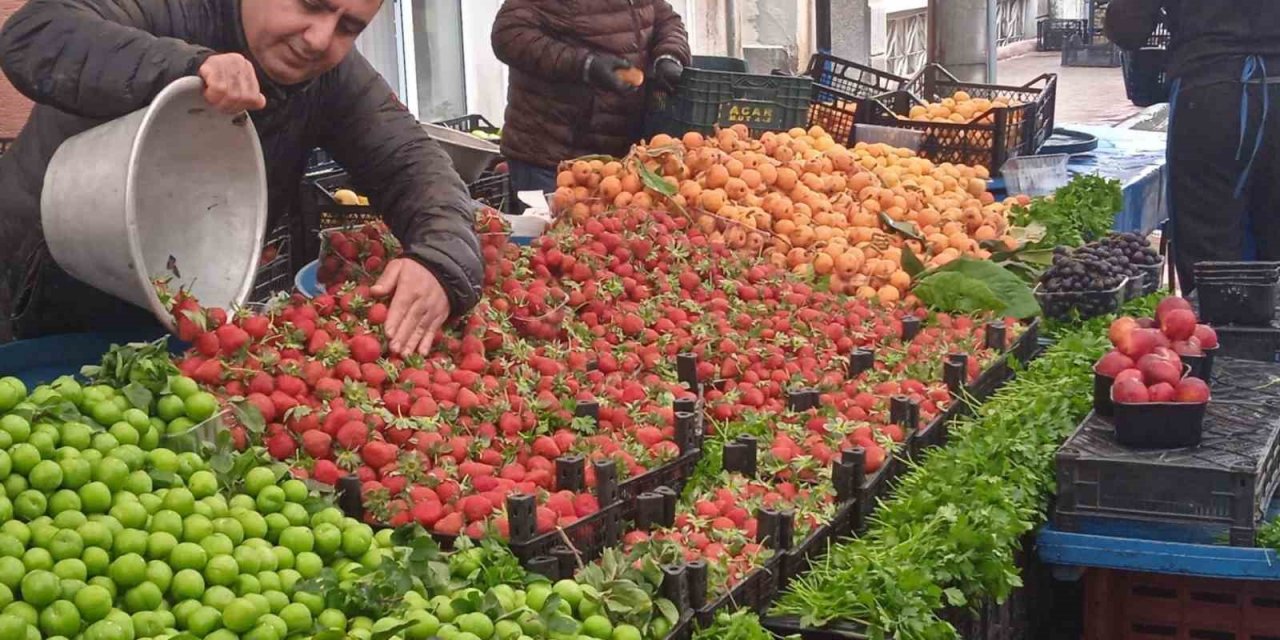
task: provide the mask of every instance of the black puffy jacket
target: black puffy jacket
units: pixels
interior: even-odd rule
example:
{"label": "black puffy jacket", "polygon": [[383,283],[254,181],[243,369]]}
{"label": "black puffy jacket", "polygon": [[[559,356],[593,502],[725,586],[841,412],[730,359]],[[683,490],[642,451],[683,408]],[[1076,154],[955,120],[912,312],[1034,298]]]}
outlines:
{"label": "black puffy jacket", "polygon": [[[203,61],[215,53],[238,52],[252,59],[244,40],[238,0],[29,0],[0,29],[0,66],[16,88],[37,103],[18,139],[0,161],[0,246],[4,262],[0,275],[0,320],[11,318],[34,284],[56,268],[45,249],[40,228],[39,197],[47,164],[62,141],[100,123],[144,107],[170,82],[196,72]],[[293,203],[309,150],[321,146],[349,170],[356,187],[367,194],[411,255],[434,273],[447,291],[455,316],[469,310],[479,299],[483,270],[468,191],[441,147],[428,135],[370,64],[354,50],[338,67],[303,85],[283,87],[258,74],[268,107],[251,115],[265,153],[271,213],[276,218]],[[62,330],[90,329],[102,318],[55,323]],[[78,306],[63,300],[50,305],[60,315]],[[26,309],[30,313],[56,313],[48,309]]]}
{"label": "black puffy jacket", "polygon": [[1108,38],[1124,49],[1134,50],[1142,47],[1159,22],[1161,8],[1167,15],[1167,25],[1172,35],[1167,72],[1171,77],[1181,79],[1184,85],[1199,85],[1240,81],[1246,57],[1258,56],[1266,63],[1270,77],[1280,76],[1280,0],[1112,0],[1108,5],[1105,28]]}

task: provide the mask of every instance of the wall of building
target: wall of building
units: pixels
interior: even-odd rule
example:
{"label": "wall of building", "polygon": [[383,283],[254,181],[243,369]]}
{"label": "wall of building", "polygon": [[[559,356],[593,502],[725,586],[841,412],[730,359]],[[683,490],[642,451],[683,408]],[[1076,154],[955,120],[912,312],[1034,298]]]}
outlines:
{"label": "wall of building", "polygon": [[[0,138],[11,138],[16,136],[25,122],[32,104],[18,93],[1,73],[0,75]],[[0,24],[5,20],[25,2],[25,0],[0,0]]]}

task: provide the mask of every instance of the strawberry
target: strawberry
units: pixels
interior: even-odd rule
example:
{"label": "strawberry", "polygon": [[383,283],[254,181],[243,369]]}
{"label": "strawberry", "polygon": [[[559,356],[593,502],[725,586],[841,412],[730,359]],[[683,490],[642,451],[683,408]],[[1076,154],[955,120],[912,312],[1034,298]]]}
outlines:
{"label": "strawberry", "polygon": [[198,382],[209,386],[216,385],[222,381],[223,373],[223,365],[221,361],[214,359],[210,359],[202,363],[192,372],[191,377]]}
{"label": "strawberry", "polygon": [[[363,445],[360,452],[363,459],[368,466],[375,468],[381,468],[395,461],[399,450],[393,445],[384,441],[378,440],[372,440]],[[342,433],[340,430],[339,435],[339,441],[342,442]],[[354,447],[346,447],[350,449]]]}
{"label": "strawberry", "polygon": [[220,327],[216,330],[217,339],[219,344],[220,352],[224,355],[232,355],[239,352],[249,341],[249,335],[245,330],[234,324],[227,324]]}
{"label": "strawberry", "polygon": [[361,363],[372,363],[378,360],[382,355],[382,348],[377,339],[370,335],[366,334],[361,334],[351,338],[348,344],[351,354],[355,361]]}
{"label": "strawberry", "polygon": [[540,436],[534,440],[532,450],[533,454],[549,459],[554,459],[560,457],[562,453],[555,440],[548,436]]}
{"label": "strawberry", "polygon": [[556,512],[548,507],[541,506],[536,508],[536,531],[541,534],[549,532],[555,529],[558,516]]}
{"label": "strawberry", "polygon": [[431,529],[444,515],[444,508],[437,500],[423,500],[414,503],[412,510],[412,518],[419,524],[425,528]]}
{"label": "strawberry", "polygon": [[344,474],[331,460],[317,460],[312,471],[312,477],[319,482],[332,486],[336,484]]}
{"label": "strawberry", "polygon": [[297,450],[297,443],[290,434],[286,433],[280,433],[270,437],[266,441],[266,447],[270,455],[278,460],[285,460],[293,456]]}
{"label": "strawberry", "polygon": [[599,504],[595,496],[588,494],[578,494],[574,499],[574,508],[577,516],[582,517],[586,517],[599,511]]}
{"label": "strawberry", "polygon": [[304,451],[310,456],[317,459],[324,459],[332,456],[332,436],[322,430],[316,429],[302,433],[302,446]]}
{"label": "strawberry", "polygon": [[493,507],[489,500],[481,496],[473,495],[461,499],[459,502],[459,508],[468,522],[482,521],[492,513]]}
{"label": "strawberry", "polygon": [[392,389],[383,394],[383,402],[389,411],[393,414],[399,416],[407,415],[411,407],[412,402],[408,393],[400,389]]}
{"label": "strawberry", "polygon": [[275,420],[277,413],[276,406],[268,396],[260,393],[252,393],[247,396],[246,401],[258,410],[264,420],[268,422]]}
{"label": "strawberry", "polygon": [[206,332],[198,335],[195,339],[194,345],[197,352],[207,358],[212,358],[217,356],[221,351],[221,349],[218,335],[214,332]]}
{"label": "strawberry", "polygon": [[449,536],[457,536],[461,532],[463,525],[463,515],[458,512],[451,512],[444,516],[436,522],[432,532],[439,534]]}
{"label": "strawberry", "polygon": [[291,375],[281,375],[276,377],[276,389],[287,395],[295,397],[300,396],[306,392],[306,384],[300,379]]}
{"label": "strawberry", "polygon": [[312,355],[317,355],[329,345],[331,339],[326,331],[317,329],[308,339],[307,352]]}
{"label": "strawberry", "polygon": [[388,314],[388,308],[386,304],[382,303],[374,303],[368,310],[366,314],[366,318],[369,323],[374,326],[379,326],[385,324]]}
{"label": "strawberry", "polygon": [[369,433],[369,428],[362,422],[352,421],[346,423],[339,428],[335,437],[339,445],[348,450],[354,450],[364,445],[367,441]]}

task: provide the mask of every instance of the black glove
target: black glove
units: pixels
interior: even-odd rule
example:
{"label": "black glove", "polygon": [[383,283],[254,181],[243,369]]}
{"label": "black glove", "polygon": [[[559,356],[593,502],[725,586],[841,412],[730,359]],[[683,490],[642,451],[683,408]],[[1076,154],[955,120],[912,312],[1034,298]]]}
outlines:
{"label": "black glove", "polygon": [[680,82],[684,68],[680,62],[670,57],[663,57],[658,59],[655,63],[651,74],[658,89],[668,93],[674,93]]}
{"label": "black glove", "polygon": [[635,89],[618,75],[618,71],[632,68],[632,64],[627,60],[608,54],[597,53],[590,56],[586,65],[585,78],[590,85],[618,93],[627,93]]}

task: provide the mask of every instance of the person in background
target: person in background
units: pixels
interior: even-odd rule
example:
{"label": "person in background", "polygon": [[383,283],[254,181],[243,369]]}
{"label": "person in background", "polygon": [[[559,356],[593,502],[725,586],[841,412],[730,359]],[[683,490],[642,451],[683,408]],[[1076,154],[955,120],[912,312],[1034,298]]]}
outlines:
{"label": "person in background", "polygon": [[[510,67],[508,102],[502,136],[502,154],[508,159],[513,190],[555,191],[557,165],[563,160],[600,153],[621,158],[641,136],[646,108],[645,89],[673,92],[691,56],[683,21],[666,0],[507,0],[499,11],[492,29],[492,45],[497,57]],[[645,75],[642,87],[623,79],[627,74],[638,80],[637,70]]]}
{"label": "person in background", "polygon": [[1280,2],[1273,0],[1110,0],[1104,28],[1109,39],[1125,50],[1139,50],[1153,33],[1163,14],[1172,37],[1167,72],[1171,85],[1168,133],[1169,211],[1173,226],[1174,255],[1180,283],[1185,291],[1194,290],[1193,264],[1203,261],[1238,261],[1246,258],[1248,245],[1255,245],[1257,258],[1270,261],[1280,260],[1280,112]]}
{"label": "person in background", "polygon": [[0,242],[6,256],[0,275],[0,340],[62,333],[136,328],[155,324],[149,314],[71,277],[51,258],[40,231],[40,195],[47,164],[62,141],[98,124],[145,107],[165,86],[186,75],[203,78],[205,100],[223,113],[250,112],[265,155],[272,223],[293,203],[309,150],[320,145],[349,170],[357,188],[367,193],[407,252],[404,258],[390,262],[373,293],[392,296],[386,328],[394,352],[425,354],[445,321],[468,311],[479,300],[483,270],[469,193],[442,148],[430,138],[371,65],[353,48],[356,38],[379,11],[383,0],[29,0],[0,29],[0,67],[17,89],[37,104],[13,147],[0,160]]}

